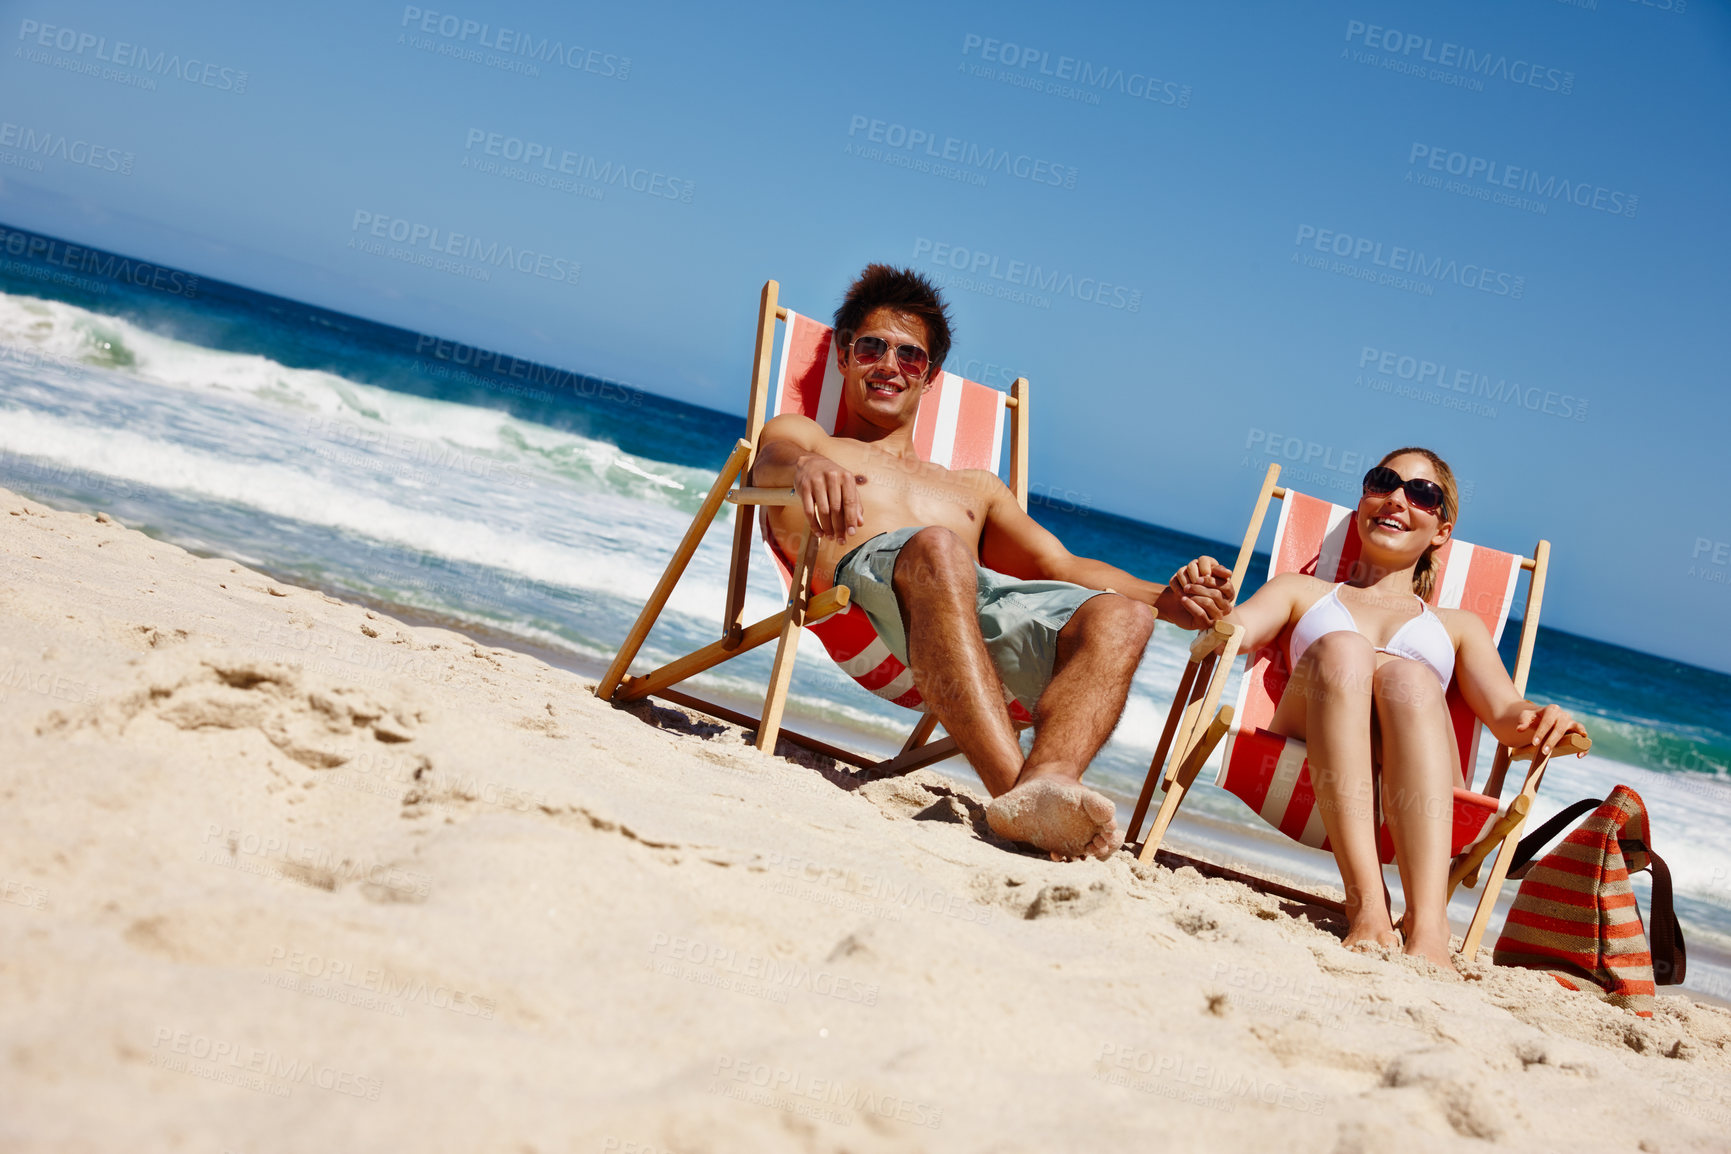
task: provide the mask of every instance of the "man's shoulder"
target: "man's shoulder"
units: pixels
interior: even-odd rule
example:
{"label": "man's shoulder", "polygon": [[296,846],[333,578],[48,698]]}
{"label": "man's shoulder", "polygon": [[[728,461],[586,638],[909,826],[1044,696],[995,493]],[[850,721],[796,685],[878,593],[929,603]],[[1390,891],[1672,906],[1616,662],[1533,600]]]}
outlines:
{"label": "man's shoulder", "polygon": [[766,421],[764,426],[765,430],[782,429],[790,430],[799,429],[808,429],[819,432],[823,431],[814,419],[800,413],[783,413],[772,416]]}
{"label": "man's shoulder", "polygon": [[760,439],[764,441],[777,440],[790,440],[803,444],[823,443],[835,440],[813,418],[797,413],[786,413],[773,416],[764,424]]}
{"label": "man's shoulder", "polygon": [[980,493],[994,498],[1009,493],[1009,488],[995,472],[986,469],[945,470],[954,478]]}

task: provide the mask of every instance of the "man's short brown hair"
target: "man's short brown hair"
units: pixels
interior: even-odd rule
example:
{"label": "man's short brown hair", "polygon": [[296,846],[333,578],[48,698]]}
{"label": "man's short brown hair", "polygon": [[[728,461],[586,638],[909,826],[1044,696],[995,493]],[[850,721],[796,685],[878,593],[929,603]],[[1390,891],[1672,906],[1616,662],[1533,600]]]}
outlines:
{"label": "man's short brown hair", "polygon": [[911,269],[897,269],[888,265],[875,263],[867,266],[851,284],[834,317],[837,340],[845,344],[851,342],[868,315],[875,309],[884,308],[918,319],[924,323],[928,335],[931,372],[935,373],[945,361],[951,345],[950,324],[946,305],[935,286],[923,275]]}

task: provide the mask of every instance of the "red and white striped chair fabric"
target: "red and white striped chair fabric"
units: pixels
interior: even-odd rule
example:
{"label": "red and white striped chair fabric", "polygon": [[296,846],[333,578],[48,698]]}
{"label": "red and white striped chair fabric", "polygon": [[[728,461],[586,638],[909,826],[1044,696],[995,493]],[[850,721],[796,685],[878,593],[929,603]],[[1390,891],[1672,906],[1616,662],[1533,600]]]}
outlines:
{"label": "red and white striped chair fabric", "polygon": [[[914,429],[915,447],[922,459],[949,468],[999,470],[1006,408],[1004,393],[943,371],[921,402]],[[834,434],[847,420],[841,375],[831,351],[832,328],[788,310],[786,315],[775,394],[775,416],[798,412],[814,420],[826,431]],[[926,706],[909,670],[880,640],[865,613],[848,608],[810,627],[837,665],[866,689],[897,704],[923,712]],[[790,563],[772,547],[768,549],[785,588],[792,584]],[[1032,721],[1025,709],[1005,693],[1011,716],[1020,722]]]}
{"label": "red and white striped chair fabric", "polygon": [[[1273,642],[1254,653],[1243,683],[1216,784],[1237,796],[1273,826],[1300,843],[1327,851],[1330,847],[1315,800],[1304,742],[1266,731],[1290,675],[1290,627]],[[1297,571],[1337,582],[1346,579],[1361,547],[1349,509],[1288,490],[1284,498],[1270,560],[1269,576]],[[1501,638],[1521,569],[1519,557],[1455,539],[1436,551],[1437,575],[1431,599],[1432,606],[1472,610],[1484,621],[1495,642]],[[1497,799],[1456,787],[1451,852],[1458,855],[1484,837],[1499,812]],[[1463,780],[1472,785],[1481,726],[1452,681],[1446,696],[1461,756]],[[1393,841],[1385,824],[1377,832],[1381,861],[1394,861]]]}

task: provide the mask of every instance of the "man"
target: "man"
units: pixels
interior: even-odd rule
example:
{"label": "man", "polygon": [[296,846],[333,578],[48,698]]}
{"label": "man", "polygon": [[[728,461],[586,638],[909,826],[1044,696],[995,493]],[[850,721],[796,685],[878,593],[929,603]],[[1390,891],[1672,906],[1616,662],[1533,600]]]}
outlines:
{"label": "man", "polygon": [[[1230,572],[1204,556],[1181,570],[1167,586],[1148,583],[1103,562],[1074,556],[1021,508],[1003,481],[986,471],[953,471],[920,460],[911,440],[921,396],[934,382],[951,344],[946,310],[934,287],[916,272],[873,264],[856,279],[836,315],[833,351],[843,378],[842,423],[834,437],[803,415],[780,415],[765,424],[752,473],[753,485],[796,489],[804,506],[767,509],[768,525],[787,556],[798,556],[810,531],[819,536],[813,589],[845,584],[888,648],[907,665],[928,707],[954,738],[994,798],[986,813],[993,831],[1064,857],[1110,856],[1122,843],[1111,800],[1079,783],[1084,772],[1117,723],[1157,614],[1186,628],[1200,628],[1231,610]],[[1029,708],[1037,725],[1032,750],[1025,758],[1006,710],[1002,687]]]}

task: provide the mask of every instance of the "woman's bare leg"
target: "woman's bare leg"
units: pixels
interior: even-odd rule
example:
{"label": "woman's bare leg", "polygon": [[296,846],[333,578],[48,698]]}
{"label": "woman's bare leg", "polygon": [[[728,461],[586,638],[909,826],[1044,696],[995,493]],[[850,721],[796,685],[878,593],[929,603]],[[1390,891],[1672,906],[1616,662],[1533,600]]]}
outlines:
{"label": "woman's bare leg", "polygon": [[1382,945],[1400,944],[1384,899],[1381,865],[1377,849],[1370,735],[1376,652],[1367,639],[1355,632],[1340,631],[1321,636],[1306,651],[1287,687],[1270,728],[1306,741],[1310,773],[1318,808],[1343,880],[1348,928],[1344,944],[1351,948],[1367,942]]}
{"label": "woman's bare leg", "polygon": [[1381,734],[1383,809],[1392,837],[1406,905],[1406,954],[1425,957],[1446,967],[1450,966],[1450,934],[1446,908],[1454,786],[1458,779],[1455,745],[1442,689],[1432,671],[1413,660],[1389,658],[1374,671],[1374,698]]}

